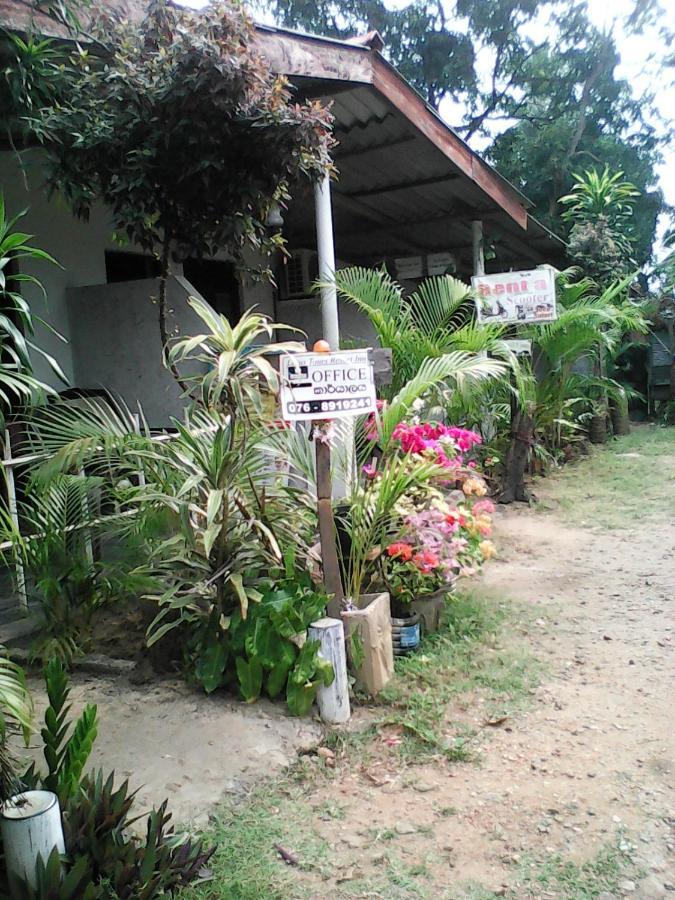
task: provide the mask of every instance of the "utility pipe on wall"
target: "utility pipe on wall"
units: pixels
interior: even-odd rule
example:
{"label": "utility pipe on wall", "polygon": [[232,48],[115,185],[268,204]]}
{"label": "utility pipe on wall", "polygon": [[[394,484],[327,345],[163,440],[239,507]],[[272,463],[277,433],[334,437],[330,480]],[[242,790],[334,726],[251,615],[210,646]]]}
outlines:
{"label": "utility pipe on wall", "polygon": [[[324,283],[333,281],[335,273],[335,255],[331,200],[330,176],[327,172],[321,181],[316,183],[314,188],[319,278]],[[321,302],[323,337],[329,343],[331,350],[339,350],[339,327],[337,293],[333,284],[321,288]]]}

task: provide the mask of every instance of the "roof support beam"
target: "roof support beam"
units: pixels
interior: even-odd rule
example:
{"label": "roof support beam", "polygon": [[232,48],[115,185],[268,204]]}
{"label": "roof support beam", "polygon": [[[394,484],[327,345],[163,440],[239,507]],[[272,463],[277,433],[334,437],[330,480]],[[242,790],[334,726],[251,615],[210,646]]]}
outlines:
{"label": "roof support beam", "polygon": [[383,59],[375,55],[372,60],[373,86],[415,127],[488,196],[502,208],[524,231],[527,227],[526,199],[512,186],[479,157],[432,111],[421,97],[412,90],[399,73]]}
{"label": "roof support beam", "polygon": [[417,140],[417,136],[412,134],[396,139],[382,142],[368,146],[348,151],[341,151],[339,146],[333,154],[337,162],[342,162],[350,159],[362,157],[368,154],[387,150]]}
{"label": "roof support beam", "polygon": [[348,196],[354,198],[373,197],[400,191],[442,184],[458,179],[460,176],[456,173],[447,173],[449,174],[413,181],[401,182],[380,187],[362,190],[346,192],[343,196]]}

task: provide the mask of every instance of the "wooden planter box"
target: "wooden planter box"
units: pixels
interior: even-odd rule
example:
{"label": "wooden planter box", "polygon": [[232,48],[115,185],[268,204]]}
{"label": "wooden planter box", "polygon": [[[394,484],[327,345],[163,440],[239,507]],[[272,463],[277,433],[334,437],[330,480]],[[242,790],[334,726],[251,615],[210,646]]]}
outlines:
{"label": "wooden planter box", "polygon": [[[384,593],[362,595],[359,599],[359,608],[351,611],[343,611],[342,616],[345,628],[345,636],[352,669],[358,686],[372,695],[379,693],[393,676],[394,662],[392,642],[389,593]],[[357,669],[353,664],[351,644],[354,639],[359,642],[363,657]]]}

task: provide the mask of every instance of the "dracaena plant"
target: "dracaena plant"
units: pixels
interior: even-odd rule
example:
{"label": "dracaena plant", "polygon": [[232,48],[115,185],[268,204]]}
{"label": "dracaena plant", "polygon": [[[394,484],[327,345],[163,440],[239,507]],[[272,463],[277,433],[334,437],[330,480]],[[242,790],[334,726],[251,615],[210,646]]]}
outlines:
{"label": "dracaena plant", "polygon": [[17,229],[20,221],[26,214],[25,210],[11,218],[7,216],[3,196],[0,192],[0,346],[2,353],[0,364],[0,426],[9,412],[15,407],[39,402],[48,394],[55,393],[52,389],[34,377],[30,352],[42,355],[56,375],[66,384],[66,377],[54,358],[40,349],[32,339],[36,323],[47,324],[35,316],[20,291],[22,285],[29,285],[37,289],[44,295],[44,287],[34,275],[21,270],[28,263],[38,261],[58,264],[49,254],[31,243],[33,236]]}
{"label": "dracaena plant", "polygon": [[[311,530],[312,515],[306,493],[285,484],[275,473],[266,447],[274,423],[263,393],[278,388],[277,375],[265,357],[298,345],[265,343],[277,326],[259,314],[249,313],[233,326],[200,301],[191,302],[206,327],[203,333],[176,343],[172,359],[182,365],[196,399],[188,408],[184,422],[174,421],[171,433],[152,436],[145,427],[138,429],[129,410],[96,399],[80,405],[76,412],[67,405],[53,405],[33,423],[34,447],[50,456],[41,471],[44,478],[85,466],[90,476],[99,475],[116,482],[120,525],[148,536],[146,571],[154,581],[146,596],[157,604],[157,613],[148,631],[148,643],[155,643],[169,632],[179,629],[193,675],[211,692],[230,677],[235,666],[231,630],[237,622],[247,619],[251,605],[259,603],[269,584],[269,572],[280,567],[284,548],[295,547],[298,568],[304,568]],[[160,513],[164,530],[158,535],[148,535],[148,523],[155,521]]]}

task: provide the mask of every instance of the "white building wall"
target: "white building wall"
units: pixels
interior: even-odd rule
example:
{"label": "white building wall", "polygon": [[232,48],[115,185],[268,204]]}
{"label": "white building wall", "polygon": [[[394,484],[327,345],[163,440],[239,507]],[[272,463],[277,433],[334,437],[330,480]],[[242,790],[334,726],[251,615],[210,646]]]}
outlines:
{"label": "white building wall", "polygon": [[[22,293],[28,301],[35,316],[42,318],[68,340],[71,336],[65,292],[69,287],[105,283],[105,248],[112,245],[112,222],[102,206],[94,207],[88,223],[79,221],[72,216],[62,198],[55,196],[49,199],[44,188],[44,177],[38,150],[21,153],[23,172],[14,151],[0,152],[0,188],[4,195],[7,214],[12,216],[27,208],[28,212],[17,227],[33,235],[33,244],[54,256],[62,268],[42,261],[21,260],[21,270],[40,279],[46,291],[46,300],[35,286],[22,285]],[[58,338],[46,327],[38,323],[36,327],[35,343],[57,359],[71,383],[74,376],[72,347]],[[64,387],[40,355],[32,353],[35,376],[58,389]]]}
{"label": "white building wall", "polygon": [[[158,296],[158,279],[144,279],[135,281],[68,289],[67,296],[72,325],[71,329],[75,382],[79,388],[94,390],[106,389],[115,397],[120,398],[134,411],[140,406],[147,422],[153,429],[169,425],[171,417],[181,418],[186,404],[179,386],[172,374],[163,364],[162,358],[157,303],[152,300]],[[167,306],[170,311],[169,326],[174,335],[188,336],[203,331],[203,324],[187,303],[188,295],[196,293],[184,279],[174,277],[169,280],[167,288]]]}

